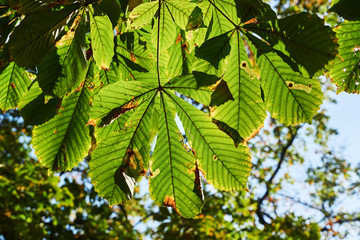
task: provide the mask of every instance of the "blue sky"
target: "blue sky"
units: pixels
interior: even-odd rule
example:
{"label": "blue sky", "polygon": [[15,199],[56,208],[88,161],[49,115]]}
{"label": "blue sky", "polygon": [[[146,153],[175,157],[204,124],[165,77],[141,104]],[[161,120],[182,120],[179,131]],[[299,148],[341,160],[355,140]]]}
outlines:
{"label": "blue sky", "polygon": [[333,97],[337,102],[337,104],[331,104],[325,103],[324,106],[328,111],[329,116],[330,114],[329,126],[334,128],[338,130],[339,134],[337,138],[331,141],[331,146],[344,147],[344,155],[349,162],[353,163],[360,164],[360,95],[354,94],[341,93],[337,95],[334,94]]}

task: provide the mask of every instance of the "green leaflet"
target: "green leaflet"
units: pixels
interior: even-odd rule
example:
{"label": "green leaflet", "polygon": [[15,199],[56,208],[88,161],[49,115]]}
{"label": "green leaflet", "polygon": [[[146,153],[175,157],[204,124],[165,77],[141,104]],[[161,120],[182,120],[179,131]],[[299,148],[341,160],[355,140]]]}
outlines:
{"label": "green leaflet", "polygon": [[205,27],[204,23],[203,22],[203,14],[201,8],[200,9],[197,5],[193,10],[190,15],[186,26],[186,30],[188,31],[196,29],[201,27]]}
{"label": "green leaflet", "polygon": [[[167,1],[162,1],[161,8],[163,8],[163,14],[170,16],[176,23],[179,27],[185,30],[190,16],[192,11],[196,5],[189,1],[169,0],[165,0]],[[149,3],[144,3],[138,6],[131,12],[130,17],[132,21],[129,28],[136,29],[141,28],[146,25],[150,24],[151,21],[155,14],[158,10],[159,3],[158,1],[154,1]]]}
{"label": "green leaflet", "polygon": [[20,100],[19,104],[19,108],[24,119],[24,125],[40,125],[48,121],[53,118],[59,109],[61,103],[61,99],[57,98],[53,98],[45,103],[45,96],[39,85],[37,81],[34,81],[31,86],[29,90],[24,94]]}
{"label": "green leaflet", "polygon": [[77,166],[80,161],[87,155],[91,145],[90,131],[89,126],[86,126],[89,118],[90,102],[91,93],[87,82],[86,81],[81,89],[63,98],[59,113],[49,121],[41,125],[35,127],[33,131],[33,146],[37,156],[42,165],[48,168],[52,171],[67,171]]}
{"label": "green leaflet", "polygon": [[86,54],[85,25],[83,13],[80,13],[76,18],[70,30],[56,43],[56,47],[49,51],[47,55],[44,57],[39,66],[39,73],[37,79],[42,89],[46,95],[62,97],[66,94],[71,92],[78,87],[85,76],[87,67]]}
{"label": "green leaflet", "polygon": [[151,161],[150,174],[150,183],[149,190],[153,199],[158,205],[169,206],[174,208],[178,213],[187,218],[191,218],[200,213],[203,203],[201,197],[201,190],[199,170],[196,165],[195,158],[191,153],[186,151],[179,140],[178,131],[175,121],[175,117],[167,103],[170,99],[160,92],[161,103],[160,118],[160,127],[156,145]]}
{"label": "green leaflet", "polygon": [[167,0],[165,4],[166,7],[169,11],[176,24],[182,29],[185,30],[190,16],[193,10],[196,6],[196,4],[186,0],[180,0],[182,1],[176,0]]}
{"label": "green leaflet", "polygon": [[[235,4],[227,1],[223,1],[204,1],[200,6],[204,14],[204,24],[209,28],[205,29],[206,33],[206,39],[210,39],[225,33],[233,29],[234,25],[227,19],[227,14],[236,19],[236,11]],[[205,31],[200,29],[199,32]],[[200,32],[199,36],[203,35]]]}
{"label": "green leaflet", "polygon": [[102,69],[108,69],[112,60],[114,53],[114,36],[112,24],[109,17],[104,13],[96,6],[89,6],[90,24],[90,33],[93,55],[93,56],[98,67]]}
{"label": "green leaflet", "polygon": [[261,25],[251,24],[245,25],[244,28],[258,34],[269,42],[272,47],[276,48],[278,42],[282,42],[285,46],[285,49],[278,49],[292,58],[296,63],[305,68],[305,69],[311,77],[320,75],[319,70],[322,70],[325,64],[326,64],[335,57],[337,45],[334,41],[334,33],[330,27],[324,26],[323,21],[317,15],[313,15],[306,13],[301,13],[284,18],[272,23],[272,27],[268,24]]}
{"label": "green leaflet", "polygon": [[[206,105],[210,105],[212,90],[209,86],[215,83],[218,79],[218,77],[205,74],[200,74],[195,72],[192,74],[179,76],[172,79],[164,85],[164,88],[169,89],[182,94],[188,97],[190,97],[199,102]],[[209,81],[208,82],[207,86],[202,86],[200,82],[205,80]]]}
{"label": "green leaflet", "polygon": [[146,95],[150,93],[154,90],[154,85],[146,82],[136,81],[121,81],[111,84],[101,89],[97,95],[95,95],[94,100],[91,111],[91,118],[89,122],[93,125],[100,125],[102,126],[109,123],[123,113],[130,110],[134,108],[138,105],[139,98]]}
{"label": "green leaflet", "polygon": [[195,157],[199,160],[199,170],[202,171],[208,182],[218,189],[228,191],[246,189],[246,184],[251,168],[249,150],[247,146],[241,144],[237,147],[235,147],[232,139],[223,132],[218,129],[216,125],[212,122],[210,117],[187,102],[170,94],[168,95],[176,107],[177,113],[183,124],[190,145],[195,153]]}
{"label": "green leaflet", "polygon": [[101,10],[103,12],[108,16],[112,23],[112,24],[114,28],[117,24],[119,20],[120,16],[122,12],[121,7],[121,3],[117,0],[101,0],[98,6]]}
{"label": "green leaflet", "polygon": [[152,39],[153,46],[157,46],[158,36],[158,32],[159,34],[160,49],[161,52],[167,49],[175,42],[176,38],[176,25],[185,30],[189,17],[192,11],[196,5],[190,2],[186,2],[184,5],[184,1],[168,0],[162,2],[159,10],[159,2],[156,1],[142,4],[135,8],[130,15],[132,22],[130,25],[130,28],[137,29],[149,24],[156,13],[158,19],[154,25],[152,29]]}
{"label": "green leaflet", "polygon": [[358,9],[355,4],[358,4],[358,2],[353,0],[334,0],[331,2],[332,6],[328,11],[333,12],[335,12],[347,20],[355,21],[359,21],[360,19],[359,12],[358,14]]}
{"label": "green leaflet", "polygon": [[134,109],[132,109],[122,114],[108,125],[104,127],[99,127],[95,128],[95,132],[94,136],[95,136],[97,144],[105,140],[107,141],[107,139],[113,132],[123,130],[126,123],[129,119],[132,114],[134,113]]}
{"label": "green leaflet", "polygon": [[17,107],[19,100],[26,91],[30,84],[31,84],[31,80],[29,79],[28,74],[24,69],[19,67],[15,62],[12,62],[8,65],[0,68],[0,108],[4,111]]}
{"label": "green leaflet", "polygon": [[134,9],[130,14],[130,20],[131,18],[132,22],[130,25],[131,28],[136,29],[141,28],[146,25],[150,24],[150,23],[158,9],[158,2],[156,1],[151,1],[153,2],[145,3],[141,4]]}
{"label": "green leaflet", "polygon": [[19,66],[24,66],[28,67],[35,66],[55,44],[55,42],[58,38],[62,29],[71,18],[74,12],[79,6],[76,4],[66,7],[59,11],[44,11],[26,17],[14,31],[10,38],[9,42],[11,55]]}
{"label": "green leaflet", "polygon": [[180,30],[180,33],[179,33],[175,43],[167,50],[168,54],[167,75],[170,79],[171,78],[181,75],[184,75],[190,73],[192,69],[192,64],[191,66],[192,61],[194,58],[193,54],[189,52],[189,43],[185,41],[184,31]]}
{"label": "green leaflet", "polygon": [[[282,52],[276,51],[269,46],[257,39],[251,38],[252,41],[258,49],[257,54],[257,60],[260,70],[260,74],[261,86],[264,92],[266,109],[270,112],[272,117],[278,119],[279,121],[288,125],[292,125],[304,122],[311,123],[314,115],[319,109],[322,102],[323,96],[320,85],[320,81],[316,79],[303,76],[299,73],[294,71],[291,65],[289,65],[289,61],[285,62],[286,57],[282,56]],[[285,48],[279,44],[276,48],[280,49]]]}
{"label": "green leaflet", "polygon": [[135,32],[131,32],[129,33],[122,34],[117,38],[116,49],[116,57],[123,66],[125,68],[124,71],[129,71],[129,72],[133,71],[144,72],[151,70],[155,62],[152,52],[149,48],[148,44],[144,40],[144,39],[139,33]]}
{"label": "green leaflet", "polygon": [[250,64],[247,52],[245,50],[244,43],[240,36],[239,32],[235,32],[232,37],[231,43],[232,49],[230,56],[227,60],[226,71],[223,77],[227,83],[232,95],[234,101],[229,101],[222,105],[214,109],[211,113],[212,117],[226,124],[237,131],[243,139],[248,139],[258,132],[263,125],[266,115],[265,106],[261,97],[260,82],[257,77],[254,70]]}
{"label": "green leaflet", "polygon": [[102,141],[92,154],[92,159],[89,164],[90,170],[89,175],[99,195],[104,197],[109,201],[110,205],[118,204],[123,202],[128,199],[132,198],[134,183],[134,179],[140,174],[145,174],[148,165],[150,146],[149,136],[151,119],[151,111],[153,99],[155,95],[153,92],[153,96],[146,101],[142,102],[125,124],[123,128],[114,132],[108,136],[106,141]]}
{"label": "green leaflet", "polygon": [[[161,5],[161,6],[158,17],[159,21],[159,23],[157,19],[152,30],[152,39],[153,46],[157,46],[157,42],[159,41],[159,48],[160,52],[161,52],[169,48],[176,41],[177,33],[176,28],[176,24],[173,20],[171,14],[168,9],[166,3],[165,3]],[[158,37],[158,30],[159,32],[159,40]]]}
{"label": "green leaflet", "polygon": [[230,49],[231,51],[229,32],[227,32],[223,34],[210,39],[210,40],[205,41],[200,47],[195,49],[195,56],[197,57],[205,60],[212,64],[218,70],[220,61],[230,54]]}
{"label": "green leaflet", "polygon": [[351,21],[346,21],[335,28],[335,29],[338,40],[339,48],[339,54],[332,64],[330,70],[330,76],[337,86],[338,88],[337,93],[344,91],[350,93],[360,93],[360,38],[359,34],[360,28],[360,21],[350,22]]}

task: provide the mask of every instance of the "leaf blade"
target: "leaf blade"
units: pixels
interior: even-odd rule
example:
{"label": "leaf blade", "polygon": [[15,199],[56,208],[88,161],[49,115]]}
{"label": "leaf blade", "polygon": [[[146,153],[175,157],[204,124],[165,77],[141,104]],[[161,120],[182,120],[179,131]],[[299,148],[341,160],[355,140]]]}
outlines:
{"label": "leaf blade", "polygon": [[203,203],[201,197],[201,190],[199,193],[200,182],[196,182],[195,165],[195,158],[190,153],[185,151],[179,140],[177,129],[173,114],[171,113],[170,108],[166,102],[170,100],[165,98],[161,92],[161,122],[156,146],[152,158],[152,163],[150,169],[150,185],[149,189],[152,197],[156,203],[160,205],[173,207],[179,214],[186,218],[191,218],[200,213]]}
{"label": "leaf blade", "polygon": [[90,34],[93,52],[93,56],[98,67],[102,69],[109,69],[112,58],[114,54],[114,36],[112,24],[110,18],[98,8],[95,6],[93,9],[90,5]]}

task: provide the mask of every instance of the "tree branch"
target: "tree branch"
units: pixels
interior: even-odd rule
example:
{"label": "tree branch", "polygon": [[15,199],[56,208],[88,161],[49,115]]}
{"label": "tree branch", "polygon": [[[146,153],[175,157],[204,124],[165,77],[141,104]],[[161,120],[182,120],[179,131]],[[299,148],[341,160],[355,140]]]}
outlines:
{"label": "tree branch", "polygon": [[264,213],[261,210],[262,204],[265,199],[268,198],[272,184],[273,181],[276,176],[281,168],[283,163],[285,159],[286,154],[288,150],[293,143],[297,135],[298,131],[300,128],[300,126],[296,126],[298,127],[295,127],[295,133],[292,133],[292,128],[288,127],[291,137],[288,141],[286,145],[283,147],[280,155],[280,159],[275,170],[268,181],[266,183],[266,191],[264,195],[260,198],[257,201],[257,206],[256,213],[258,217],[261,224],[265,225],[269,224],[265,221],[264,217]]}

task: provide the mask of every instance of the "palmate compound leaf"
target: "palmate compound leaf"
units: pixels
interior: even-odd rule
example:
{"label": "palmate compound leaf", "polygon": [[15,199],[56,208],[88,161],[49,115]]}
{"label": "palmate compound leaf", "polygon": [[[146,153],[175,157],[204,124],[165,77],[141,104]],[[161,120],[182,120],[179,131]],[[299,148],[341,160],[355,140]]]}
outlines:
{"label": "palmate compound leaf", "polygon": [[17,107],[20,99],[22,95],[26,92],[31,83],[30,79],[27,72],[22,68],[21,68],[14,62],[10,62],[7,66],[3,66],[0,70],[0,107],[3,111],[7,111],[9,109]]}
{"label": "palmate compound leaf", "polygon": [[90,129],[87,125],[89,118],[91,93],[89,83],[90,83],[87,79],[79,88],[72,93],[66,96],[62,100],[61,107],[58,114],[53,118],[44,124],[34,127],[33,134],[33,147],[38,158],[42,165],[48,168],[52,171],[67,171],[77,166],[79,162],[83,160],[87,155],[91,145]]}
{"label": "palmate compound leaf", "polygon": [[350,22],[351,21],[346,21],[335,28],[336,35],[338,39],[339,49],[339,54],[332,64],[329,73],[332,80],[334,81],[338,88],[337,92],[339,93],[343,91],[350,93],[360,93],[360,34],[359,36],[360,28],[360,21]]}
{"label": "palmate compound leaf", "polygon": [[203,205],[199,170],[197,167],[195,158],[191,151],[186,151],[179,138],[179,131],[175,121],[174,111],[170,108],[171,100],[162,92],[160,92],[160,126],[155,149],[151,159],[150,168],[149,190],[154,201],[161,206],[169,206],[174,208],[178,213],[187,218],[191,218],[200,213]]}
{"label": "palmate compound leaf", "polygon": [[114,36],[112,24],[110,19],[96,4],[93,8],[90,4],[89,8],[90,22],[90,31],[91,43],[93,54],[93,56],[98,67],[102,69],[108,69],[112,60],[114,53]]}
{"label": "palmate compound leaf", "polygon": [[111,205],[121,203],[133,197],[135,179],[141,174],[145,174],[150,152],[150,129],[153,101],[156,92],[154,89],[139,105],[134,112],[126,122],[123,128],[114,132],[107,137],[106,141],[101,141],[92,154],[92,159],[89,164],[90,170],[89,175],[99,195],[107,199]]}
{"label": "palmate compound leaf", "polygon": [[[236,148],[232,140],[225,133],[221,132],[206,114],[171,93],[172,89],[164,87],[164,91],[159,91],[155,88],[142,93],[138,92],[134,96],[128,95],[126,100],[121,99],[119,94],[112,96],[113,101],[119,98],[122,103],[123,111],[118,110],[114,117],[110,108],[106,113],[102,112],[100,116],[111,116],[118,119],[127,114],[131,115],[122,128],[116,130],[101,141],[93,152],[90,164],[90,176],[99,194],[109,200],[111,205],[120,203],[132,197],[134,181],[140,173],[145,174],[150,148],[151,132],[154,116],[158,114],[157,121],[158,135],[154,153],[151,159],[150,174],[150,192],[152,197],[158,204],[172,207],[185,217],[193,217],[201,211],[202,205],[202,199],[199,176],[201,171],[210,183],[220,190],[237,190],[244,189],[250,170],[250,159],[248,149],[245,145],[240,145]],[[179,138],[179,131],[175,122],[175,110],[184,123],[193,151],[189,153]],[[128,109],[124,108],[133,101],[133,97],[140,100],[135,108]],[[132,89],[136,89],[139,82],[124,82]],[[95,98],[94,105],[102,100]],[[98,95],[104,95],[105,91],[101,90]],[[117,83],[108,86],[114,88]],[[92,113],[98,116],[97,112]]]}
{"label": "palmate compound leaf", "polygon": [[[305,74],[301,75],[297,70],[295,65],[291,61],[283,52],[274,49],[264,42],[249,34],[247,36],[253,45],[251,49],[255,52],[255,47],[257,48],[256,55],[258,66],[259,64],[261,86],[264,92],[264,96],[266,108],[271,114],[271,116],[288,125],[292,125],[304,122],[311,123],[314,115],[320,107],[323,97],[319,79],[307,77]],[[285,46],[280,43],[275,48],[284,50]]]}

